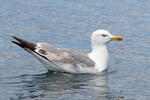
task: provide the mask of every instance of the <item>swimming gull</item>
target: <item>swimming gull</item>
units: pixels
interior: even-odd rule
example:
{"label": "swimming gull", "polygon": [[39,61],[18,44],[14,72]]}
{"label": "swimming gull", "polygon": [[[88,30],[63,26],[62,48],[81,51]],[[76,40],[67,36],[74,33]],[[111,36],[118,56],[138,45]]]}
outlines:
{"label": "swimming gull", "polygon": [[40,60],[40,62],[44,64],[45,67],[49,70],[60,72],[77,73],[98,73],[105,70],[107,68],[108,54],[107,47],[106,45],[112,40],[120,40],[124,39],[120,36],[113,36],[112,34],[105,30],[97,30],[93,32],[91,36],[91,44],[92,50],[90,53],[86,54],[73,50],[74,49],[59,48],[47,43],[39,43],[35,44],[19,38],[15,36],[12,37],[18,41],[19,42],[13,41],[12,42],[14,43],[30,53]]}

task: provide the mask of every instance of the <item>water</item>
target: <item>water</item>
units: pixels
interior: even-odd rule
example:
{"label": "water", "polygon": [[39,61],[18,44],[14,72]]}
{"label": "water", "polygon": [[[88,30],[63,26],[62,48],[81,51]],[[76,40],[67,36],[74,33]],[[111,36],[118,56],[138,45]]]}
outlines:
{"label": "water", "polygon": [[[29,0],[0,0],[0,75],[0,100],[148,100],[150,97],[150,57],[149,59],[150,53],[150,19],[150,1],[146,0],[75,0]],[[47,71],[40,62],[31,55],[22,50],[22,49],[11,43],[12,39],[11,36],[15,35],[33,42],[47,42],[60,47],[71,48],[86,52],[90,52],[90,33],[97,29],[105,29],[116,35],[120,35],[124,37],[124,41],[110,43],[108,47],[110,57],[109,59],[108,70],[98,75],[90,75],[86,74],[80,75],[75,75],[60,73],[52,74],[47,72]]]}

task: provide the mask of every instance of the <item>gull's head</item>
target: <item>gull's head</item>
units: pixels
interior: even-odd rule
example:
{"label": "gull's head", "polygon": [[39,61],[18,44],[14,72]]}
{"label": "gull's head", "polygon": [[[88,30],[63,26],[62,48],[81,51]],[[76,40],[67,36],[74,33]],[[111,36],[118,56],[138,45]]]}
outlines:
{"label": "gull's head", "polygon": [[113,36],[112,34],[105,30],[97,30],[93,32],[91,37],[91,41],[93,46],[95,45],[96,46],[101,45],[105,45],[111,41],[114,40],[120,40],[124,39],[120,36]]}

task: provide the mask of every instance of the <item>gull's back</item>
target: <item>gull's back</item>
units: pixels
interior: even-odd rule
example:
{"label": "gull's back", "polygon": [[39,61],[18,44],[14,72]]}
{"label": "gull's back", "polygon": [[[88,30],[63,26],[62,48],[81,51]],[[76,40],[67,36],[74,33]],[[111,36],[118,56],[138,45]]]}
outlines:
{"label": "gull's back", "polygon": [[60,48],[56,48],[56,47],[46,43],[39,43],[39,45],[38,43],[35,51],[49,59],[51,61],[58,66],[64,69],[64,70],[68,70],[66,69],[70,70],[79,71],[80,68],[81,70],[81,66],[83,68],[91,67],[94,67],[95,65],[93,61],[88,57],[89,56],[80,52],[78,52],[72,49]]}

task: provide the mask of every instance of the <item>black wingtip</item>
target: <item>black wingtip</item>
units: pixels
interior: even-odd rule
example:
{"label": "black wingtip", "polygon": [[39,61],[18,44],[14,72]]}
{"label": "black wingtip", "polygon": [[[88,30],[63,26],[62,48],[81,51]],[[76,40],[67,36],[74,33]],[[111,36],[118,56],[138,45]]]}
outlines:
{"label": "black wingtip", "polygon": [[[30,52],[30,50],[34,52],[38,55],[52,63],[48,58],[44,56],[37,52],[35,52],[36,46],[35,44],[22,39],[15,37],[17,36],[12,36],[14,39],[18,41],[19,42],[14,41],[10,41],[13,43],[17,45],[22,48],[23,48],[29,52]],[[44,52],[46,51],[41,51]]]}
{"label": "black wingtip", "polygon": [[18,41],[19,42],[12,41],[13,43],[23,48],[26,48],[31,50],[34,51],[36,46],[35,44],[27,41],[19,38],[15,36],[12,36],[14,39]]}
{"label": "black wingtip", "polygon": [[15,41],[10,41],[13,43],[17,45],[21,44]]}
{"label": "black wingtip", "polygon": [[11,36],[15,39],[17,37],[15,36]]}
{"label": "black wingtip", "polygon": [[13,43],[23,48],[24,48],[24,46],[18,42],[14,41],[10,41]]}
{"label": "black wingtip", "polygon": [[12,38],[15,38],[13,39],[17,40],[20,39],[15,36],[12,36]]}
{"label": "black wingtip", "polygon": [[[16,40],[20,42],[20,43],[25,42],[25,40],[19,38],[15,36],[11,36]],[[28,41],[26,41],[26,42],[27,42]]]}

